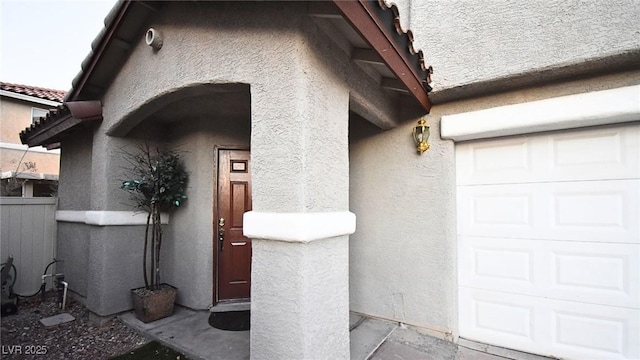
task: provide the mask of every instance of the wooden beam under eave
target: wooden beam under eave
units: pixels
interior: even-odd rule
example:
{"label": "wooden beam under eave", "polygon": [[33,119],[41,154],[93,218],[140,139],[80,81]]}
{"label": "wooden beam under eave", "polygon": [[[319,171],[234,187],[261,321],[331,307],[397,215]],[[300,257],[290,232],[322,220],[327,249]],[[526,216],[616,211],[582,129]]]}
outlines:
{"label": "wooden beam under eave", "polygon": [[378,64],[384,65],[384,61],[380,55],[376,51],[372,49],[358,48],[353,48],[351,56],[351,60],[355,61],[367,63]]}
{"label": "wooden beam under eave", "polygon": [[369,10],[366,0],[348,1],[333,0],[333,2],[342,13],[345,19],[349,22],[352,27],[378,54],[389,68],[406,87],[412,96],[416,99],[423,109],[429,112],[432,104],[428,97],[428,93],[423,85],[422,80],[415,71],[396,44],[392,37],[388,35],[381,21]]}
{"label": "wooden beam under eave", "polygon": [[308,13],[310,16],[319,18],[340,19],[342,18],[342,13],[332,4],[327,2],[321,1],[309,1]]}
{"label": "wooden beam under eave", "polygon": [[392,78],[384,77],[383,77],[380,85],[384,88],[398,92],[409,93],[404,84],[400,80]]}

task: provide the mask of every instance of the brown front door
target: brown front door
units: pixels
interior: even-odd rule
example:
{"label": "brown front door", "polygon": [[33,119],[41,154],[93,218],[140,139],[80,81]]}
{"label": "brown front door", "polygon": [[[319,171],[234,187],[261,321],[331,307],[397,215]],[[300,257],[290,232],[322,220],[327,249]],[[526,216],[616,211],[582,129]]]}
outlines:
{"label": "brown front door", "polygon": [[217,257],[217,282],[216,301],[227,300],[246,299],[250,298],[250,290],[251,258],[252,254],[251,245],[251,240],[243,236],[243,214],[252,209],[250,170],[250,152],[245,150],[218,150],[218,218],[216,222],[216,237],[214,241]]}

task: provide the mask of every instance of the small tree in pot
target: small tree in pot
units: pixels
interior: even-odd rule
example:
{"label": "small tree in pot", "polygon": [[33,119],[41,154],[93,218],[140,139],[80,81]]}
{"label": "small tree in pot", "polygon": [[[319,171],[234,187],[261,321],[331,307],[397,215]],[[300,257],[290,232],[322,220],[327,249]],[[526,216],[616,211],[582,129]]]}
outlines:
{"label": "small tree in pot", "polygon": [[161,221],[161,213],[180,206],[187,198],[185,194],[188,176],[179,154],[175,152],[148,145],[142,145],[138,153],[124,153],[125,157],[131,166],[127,170],[127,177],[131,179],[123,181],[121,188],[127,190],[135,202],[137,208],[148,213],[144,238],[143,269],[145,288],[132,289],[132,297],[137,317],[144,322],[150,322],[172,314],[177,291],[174,287],[160,283],[160,252],[162,243],[163,231]]}

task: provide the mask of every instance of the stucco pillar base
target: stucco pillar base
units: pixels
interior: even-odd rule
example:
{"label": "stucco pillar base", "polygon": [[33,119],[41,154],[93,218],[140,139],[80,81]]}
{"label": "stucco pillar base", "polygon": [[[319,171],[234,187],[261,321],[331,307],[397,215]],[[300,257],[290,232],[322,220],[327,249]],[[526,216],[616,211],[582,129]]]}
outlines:
{"label": "stucco pillar base", "polygon": [[132,308],[130,289],[143,286],[142,261],[144,226],[91,226],[89,233],[90,237],[87,280],[87,285],[86,307],[96,315],[104,317],[126,311]]}
{"label": "stucco pillar base", "polygon": [[103,326],[113,319],[116,315],[115,314],[106,316],[102,316],[95,313],[91,311],[89,311],[89,321],[93,324],[99,327]]}
{"label": "stucco pillar base", "polygon": [[251,325],[251,359],[349,359],[349,334],[348,313],[349,309],[348,288],[348,235],[307,242],[297,242],[257,239],[253,239]]}

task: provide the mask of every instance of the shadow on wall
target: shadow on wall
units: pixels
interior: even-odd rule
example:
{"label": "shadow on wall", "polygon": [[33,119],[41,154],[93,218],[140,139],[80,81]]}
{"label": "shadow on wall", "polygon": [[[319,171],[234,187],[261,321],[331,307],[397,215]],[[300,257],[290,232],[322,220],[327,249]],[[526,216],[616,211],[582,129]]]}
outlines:
{"label": "shadow on wall", "polygon": [[381,134],[385,131],[383,130],[359,115],[353,112],[349,112],[349,144],[350,146],[357,143],[362,140]]}
{"label": "shadow on wall", "polygon": [[174,89],[169,92],[163,93],[149,99],[141,106],[134,110],[108,129],[107,133],[112,136],[127,136],[135,128],[147,119],[153,119],[154,123],[169,124],[189,118],[211,117],[214,113],[218,118],[250,118],[250,85],[237,83],[226,83],[224,84],[194,84]]}

